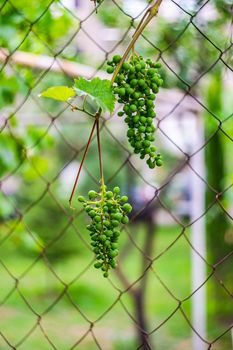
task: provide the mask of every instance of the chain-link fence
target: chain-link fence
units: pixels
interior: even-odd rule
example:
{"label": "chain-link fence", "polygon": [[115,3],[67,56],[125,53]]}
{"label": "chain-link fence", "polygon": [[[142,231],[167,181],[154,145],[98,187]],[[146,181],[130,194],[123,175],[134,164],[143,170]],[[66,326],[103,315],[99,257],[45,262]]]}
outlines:
{"label": "chain-link fence", "polygon": [[[1,82],[0,95],[1,111],[0,172],[1,176],[0,235],[1,306],[0,349],[192,349],[230,349],[232,322],[232,246],[233,242],[232,217],[232,116],[231,112],[232,62],[232,5],[227,1],[182,1],[164,0],[158,15],[145,30],[134,47],[141,55],[162,61],[165,85],[156,100],[157,118],[156,142],[164,158],[164,166],[150,171],[132,152],[126,140],[124,121],[117,117],[117,111],[112,115],[104,115],[101,119],[101,136],[103,151],[103,166],[107,186],[118,185],[128,194],[134,208],[129,225],[122,230],[118,268],[106,280],[93,266],[93,256],[86,227],[88,220],[74,198],[76,210],[69,209],[68,198],[92,123],[93,105],[87,102],[86,109],[82,111],[82,98],[76,99],[81,110],[71,111],[69,106],[40,99],[37,95],[47,87],[54,85],[71,84],[73,78],[80,76],[90,78],[94,76],[107,77],[104,68],[107,60],[115,53],[123,53],[141,16],[150,5],[144,1],[101,1],[96,11],[93,1],[43,1],[38,4],[34,2],[6,0],[1,2]],[[96,137],[94,135],[77,190],[81,194],[99,186]]]}

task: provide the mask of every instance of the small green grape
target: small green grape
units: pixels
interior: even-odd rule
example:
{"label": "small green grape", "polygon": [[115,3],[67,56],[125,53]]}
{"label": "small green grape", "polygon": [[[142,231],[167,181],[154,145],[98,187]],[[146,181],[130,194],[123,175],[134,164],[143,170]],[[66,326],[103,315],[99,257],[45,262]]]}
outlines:
{"label": "small green grape", "polygon": [[132,211],[132,207],[129,203],[125,203],[123,206],[123,210],[128,213],[130,213]]}
{"label": "small green grape", "polygon": [[127,71],[130,69],[130,64],[126,62],[124,62],[122,66],[123,69]]}
{"label": "small green grape", "polygon": [[99,262],[98,262],[94,264],[94,267],[98,269],[102,267],[103,263]]}
{"label": "small green grape", "polygon": [[156,162],[157,167],[158,166],[162,166],[163,162],[161,159],[157,159]]}
{"label": "small green grape", "polygon": [[113,193],[110,191],[109,190],[106,194],[106,198],[107,198],[109,199],[113,197]]}
{"label": "small green grape", "polygon": [[129,222],[129,220],[127,216],[124,216],[121,221],[123,224],[128,224]]}
{"label": "small green grape", "polygon": [[110,67],[107,67],[107,73],[112,74],[114,72],[114,68],[112,66],[108,66]]}
{"label": "small green grape", "polygon": [[121,61],[121,56],[119,55],[114,55],[112,61],[113,59],[113,62],[117,64],[118,63]]}
{"label": "small green grape", "polygon": [[93,199],[97,197],[99,195],[96,193],[97,192],[92,190],[88,192],[88,195],[89,199]]}
{"label": "small green grape", "polygon": [[101,216],[97,215],[94,217],[94,221],[98,223],[101,222]]}

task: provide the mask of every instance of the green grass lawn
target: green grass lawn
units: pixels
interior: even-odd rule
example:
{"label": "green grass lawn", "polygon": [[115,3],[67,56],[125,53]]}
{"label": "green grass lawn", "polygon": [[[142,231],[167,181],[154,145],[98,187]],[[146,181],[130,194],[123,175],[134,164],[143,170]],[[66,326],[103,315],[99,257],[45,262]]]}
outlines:
{"label": "green grass lawn", "polygon": [[[124,289],[116,275],[112,272],[109,280],[103,278],[101,272],[93,268],[91,264],[93,256],[85,247],[76,255],[59,258],[46,263],[42,258],[35,262],[35,256],[19,254],[16,249],[4,249],[3,245],[1,252],[1,260],[5,266],[0,264],[0,274],[1,278],[0,299],[5,301],[0,308],[0,329],[10,344],[15,345],[17,349],[28,350],[36,349],[47,350],[55,348],[49,342],[54,344],[56,349],[62,350],[69,349],[87,333],[87,335],[74,349],[98,349],[97,341],[102,350],[132,350],[137,348],[135,340],[135,325],[130,315],[134,316],[134,306],[129,293],[120,294]],[[190,294],[190,247],[182,235],[174,245],[153,262],[153,270],[148,270],[148,287],[146,293],[145,311],[147,315],[150,331],[156,328],[173,312],[177,305],[177,299],[182,300]],[[157,350],[191,349],[191,329],[179,310],[151,336]],[[141,253],[135,246],[128,249],[124,261],[120,261],[121,268],[131,284],[141,276]],[[161,227],[157,229],[153,251],[153,258],[161,253],[174,241],[181,231],[179,227]],[[131,229],[131,233],[138,245],[142,246],[144,231],[144,226],[140,225]],[[210,339],[220,334],[222,329],[212,318],[210,313],[209,335]],[[218,350],[225,350],[230,349],[230,338],[228,334],[212,348]],[[183,303],[183,308],[190,319],[191,302],[189,300]],[[1,336],[0,339],[0,350],[6,350],[11,348]],[[161,279],[168,289],[172,292],[173,296],[164,288],[159,279]],[[121,240],[122,247],[128,238],[124,235]],[[14,277],[20,278],[16,290]],[[92,321],[94,324],[92,332],[88,332]],[[209,310],[213,309],[210,299]],[[30,335],[23,340],[29,332]],[[21,274],[26,271],[25,275]]]}

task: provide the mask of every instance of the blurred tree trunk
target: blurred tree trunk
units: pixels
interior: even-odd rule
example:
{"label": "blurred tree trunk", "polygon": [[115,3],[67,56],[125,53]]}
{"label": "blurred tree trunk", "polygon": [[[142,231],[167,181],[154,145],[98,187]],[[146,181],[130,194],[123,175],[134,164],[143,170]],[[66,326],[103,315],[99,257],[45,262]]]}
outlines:
{"label": "blurred tree trunk", "polygon": [[[135,305],[135,316],[139,327],[137,328],[138,340],[139,344],[143,344],[141,348],[143,350],[156,349],[150,345],[150,340],[148,336],[148,324],[146,316],[147,313],[145,303],[146,299],[146,295],[148,276],[148,270],[142,279],[140,284],[138,288],[135,293],[135,299],[134,297]],[[146,231],[144,245],[144,250],[143,248],[144,253],[142,256],[142,274],[146,270],[150,262],[147,257],[152,257],[152,253],[154,244],[155,232],[155,228],[156,226],[153,220],[152,211],[150,216],[148,216],[146,222],[145,220],[146,226]]]}
{"label": "blurred tree trunk", "polygon": [[[210,264],[215,264],[226,256],[230,252],[230,247],[225,240],[225,234],[229,226],[228,218],[217,202],[207,213],[207,225],[206,223],[207,235],[208,253]],[[218,193],[224,190],[225,184],[224,182],[225,168],[224,135],[219,130],[205,147],[207,179],[208,184],[212,186]],[[222,81],[221,74],[217,73],[211,77],[211,81],[207,93],[207,107],[220,118],[222,114]],[[216,280],[215,286],[216,302],[216,317],[218,314],[223,315],[225,312],[226,320],[232,314],[229,306],[230,297]],[[223,283],[227,285],[230,280],[230,274],[232,274],[232,262],[230,258],[217,268],[216,275],[221,279]],[[208,189],[206,195],[206,208],[215,200],[216,193]],[[212,117],[208,113],[207,120]],[[207,123],[206,129],[208,132],[209,126]],[[219,200],[224,201],[224,195]],[[209,138],[207,134],[205,138]]]}
{"label": "blurred tree trunk", "polygon": [[149,346],[149,341],[147,333],[147,329],[148,329],[146,317],[145,312],[145,293],[140,288],[135,294],[135,315],[137,322],[138,328],[137,326],[138,344],[142,344],[140,349],[144,350],[148,350],[151,349],[150,344]]}

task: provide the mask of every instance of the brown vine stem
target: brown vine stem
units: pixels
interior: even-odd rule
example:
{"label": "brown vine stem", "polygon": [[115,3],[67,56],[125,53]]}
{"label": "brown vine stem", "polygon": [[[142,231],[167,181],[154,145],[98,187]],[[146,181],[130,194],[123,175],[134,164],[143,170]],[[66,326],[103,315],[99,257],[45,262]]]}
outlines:
{"label": "brown vine stem", "polygon": [[101,150],[100,137],[99,120],[99,118],[96,119],[97,121],[96,125],[97,129],[97,136],[98,152],[99,163],[100,175],[100,182],[103,187],[104,183],[104,179],[102,163],[102,157]]}
{"label": "brown vine stem", "polygon": [[146,27],[149,23],[157,14],[160,6],[163,0],[157,0],[154,4],[150,6],[148,10],[145,13],[137,27],[132,37],[132,39],[123,55],[121,60],[118,65],[115,71],[111,80],[112,84],[114,82],[119,71],[122,65],[125,61],[132,48],[133,48],[135,43]]}
{"label": "brown vine stem", "polygon": [[87,152],[89,148],[94,131],[96,126],[98,122],[98,118],[96,118],[93,124],[91,132],[88,140],[87,143],[84,153],[82,158],[81,163],[78,170],[75,181],[71,194],[71,195],[69,199],[69,203],[71,209],[72,207],[72,201],[74,194],[78,181],[83,165]]}

